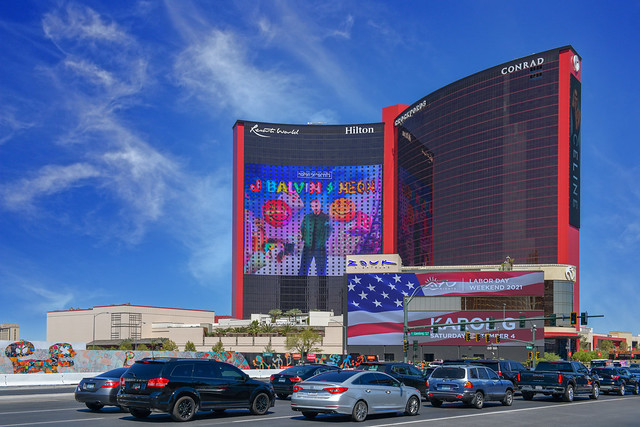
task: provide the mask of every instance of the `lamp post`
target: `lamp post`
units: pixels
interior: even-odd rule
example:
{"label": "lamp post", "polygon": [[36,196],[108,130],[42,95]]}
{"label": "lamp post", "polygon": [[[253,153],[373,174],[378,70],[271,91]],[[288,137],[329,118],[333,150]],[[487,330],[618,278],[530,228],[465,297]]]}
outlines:
{"label": "lamp post", "polygon": [[101,312],[93,315],[93,324],[92,343],[92,350],[95,350],[95,321],[96,317],[102,314],[109,314],[109,312]]}

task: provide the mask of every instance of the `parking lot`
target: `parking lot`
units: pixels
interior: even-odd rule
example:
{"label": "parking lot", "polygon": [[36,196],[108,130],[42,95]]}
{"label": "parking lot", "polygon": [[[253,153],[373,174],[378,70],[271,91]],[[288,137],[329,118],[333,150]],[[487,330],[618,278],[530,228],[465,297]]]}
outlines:
{"label": "parking lot", "polygon": [[[526,401],[517,395],[511,407],[505,407],[499,403],[489,402],[480,410],[456,404],[445,404],[439,408],[432,407],[429,402],[422,402],[419,415],[415,417],[387,415],[371,416],[360,425],[375,426],[431,425],[480,426],[494,426],[501,423],[507,423],[511,426],[548,425],[594,425],[604,423],[625,426],[637,425],[639,396],[629,394],[624,396],[603,395],[597,400],[591,400],[587,397],[577,397],[573,403],[560,402],[547,397],[537,397],[531,401]],[[153,425],[175,424],[167,414],[155,413],[145,419],[137,419],[115,408],[106,408],[96,413],[90,411],[83,405],[74,400],[72,387],[40,387],[27,389],[0,389],[0,426],[59,425],[118,426]],[[277,400],[275,406],[264,416],[251,416],[247,410],[230,410],[222,414],[199,412],[194,420],[189,422],[190,426],[254,425],[278,427],[300,425],[353,425],[348,416],[322,415],[311,421],[291,410],[289,400]]]}

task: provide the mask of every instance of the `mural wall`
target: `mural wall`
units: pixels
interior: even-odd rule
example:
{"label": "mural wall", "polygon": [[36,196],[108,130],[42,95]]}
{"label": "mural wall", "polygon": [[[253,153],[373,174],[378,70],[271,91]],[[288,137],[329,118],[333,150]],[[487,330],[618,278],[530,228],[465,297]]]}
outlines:
{"label": "mural wall", "polygon": [[240,353],[227,351],[223,352],[148,351],[112,350],[74,350],[70,343],[56,343],[46,348],[35,348],[32,342],[21,340],[8,344],[0,360],[0,374],[61,373],[88,372],[103,372],[117,367],[130,366],[137,360],[148,357],[174,357],[212,359],[227,362],[242,369],[283,369],[287,367],[307,363],[319,363],[335,365],[345,368],[355,368],[365,361],[372,361],[377,360],[377,356],[329,354],[321,354],[309,353],[304,356],[298,353]]}

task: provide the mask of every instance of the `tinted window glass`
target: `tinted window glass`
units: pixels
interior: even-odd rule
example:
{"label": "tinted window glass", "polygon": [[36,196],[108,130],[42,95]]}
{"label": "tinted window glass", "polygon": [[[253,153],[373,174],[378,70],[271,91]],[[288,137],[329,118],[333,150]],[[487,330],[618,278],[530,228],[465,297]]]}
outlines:
{"label": "tinted window glass", "polygon": [[341,382],[345,381],[354,375],[358,373],[357,371],[329,371],[320,374],[314,377],[312,381],[333,382]]}
{"label": "tinted window glass", "polygon": [[477,369],[476,368],[473,368],[469,369],[469,378],[472,379],[477,379],[478,377]]}
{"label": "tinted window glass", "polygon": [[206,378],[215,378],[219,376],[219,373],[216,364],[212,363],[199,363],[194,365],[193,377]]}
{"label": "tinted window glass", "polygon": [[478,375],[480,379],[489,379],[489,376],[486,368],[478,368]]}
{"label": "tinted window glass", "polygon": [[311,370],[313,370],[317,368],[313,366],[295,366],[286,369],[281,372],[281,374],[292,375],[292,376],[303,375],[307,373]]}
{"label": "tinted window glass", "polygon": [[360,365],[359,368],[363,370],[374,371],[383,371],[385,370],[383,365]]}
{"label": "tinted window glass", "polygon": [[122,374],[128,370],[130,368],[118,368],[111,370],[98,375],[98,377],[111,378],[116,378],[122,376]]}
{"label": "tinted window glass", "polygon": [[500,378],[496,372],[490,369],[487,369],[487,373],[488,373],[490,379],[494,379],[495,380],[500,379]]}
{"label": "tinted window glass", "polygon": [[519,362],[511,362],[511,369],[515,371],[524,371],[526,368]]}
{"label": "tinted window glass", "polygon": [[400,375],[407,375],[408,373],[408,372],[405,366],[394,366],[392,369],[392,371]]}
{"label": "tinted window glass", "polygon": [[131,374],[137,378],[149,378],[160,377],[162,371],[165,366],[165,363],[141,362],[136,362],[133,366],[129,368],[128,374]]}
{"label": "tinted window glass", "polygon": [[220,375],[222,378],[238,380],[244,379],[245,375],[240,370],[231,365],[227,364],[219,364]]}
{"label": "tinted window glass", "polygon": [[422,376],[422,372],[418,369],[416,367],[410,366],[408,367],[409,375],[418,376]]}
{"label": "tinted window glass", "polygon": [[382,386],[400,387],[401,383],[392,377],[386,374],[382,373],[375,373],[376,376],[378,384]]}
{"label": "tinted window glass", "polygon": [[177,364],[173,369],[171,373],[171,376],[176,377],[190,377],[192,376],[193,368],[193,364]]}
{"label": "tinted window glass", "polygon": [[432,373],[431,378],[443,378],[460,379],[465,378],[465,371],[463,368],[449,367],[442,367],[438,368]]}
{"label": "tinted window glass", "polygon": [[355,379],[354,382],[355,384],[364,385],[377,385],[377,379],[375,374],[371,373],[366,373]]}

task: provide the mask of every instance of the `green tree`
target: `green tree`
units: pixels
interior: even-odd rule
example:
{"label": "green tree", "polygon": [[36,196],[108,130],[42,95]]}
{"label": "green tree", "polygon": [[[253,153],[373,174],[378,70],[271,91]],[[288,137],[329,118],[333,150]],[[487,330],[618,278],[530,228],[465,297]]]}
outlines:
{"label": "green tree", "polygon": [[622,351],[626,351],[628,347],[626,341],[621,341],[619,345],[619,350]]}
{"label": "green tree", "polygon": [[277,320],[281,315],[282,317],[282,310],[278,309],[273,309],[268,312],[268,313],[271,318],[271,322],[275,324]]}
{"label": "green tree", "polygon": [[560,360],[560,356],[555,353],[545,352],[539,360],[550,361]]}
{"label": "green tree", "polygon": [[148,351],[149,349],[149,347],[145,344],[141,344],[137,346],[137,350],[142,351]]}
{"label": "green tree", "polygon": [[260,325],[260,333],[272,333],[276,332],[276,326],[275,328],[274,324],[268,323],[270,324],[266,324]]}
{"label": "green tree", "polygon": [[301,333],[287,336],[285,343],[285,347],[289,350],[294,350],[303,354],[310,352],[319,352],[322,350],[314,346],[319,343],[320,343],[322,339],[321,335],[309,328],[304,328]]}
{"label": "green tree", "polygon": [[196,351],[196,347],[194,343],[190,341],[187,341],[185,345],[185,351],[195,352]]}
{"label": "green tree", "polygon": [[602,352],[606,352],[607,353],[611,351],[615,348],[613,341],[609,340],[600,340],[598,343],[598,347]]}
{"label": "green tree", "polygon": [[579,361],[586,365],[589,365],[590,361],[593,359],[597,358],[597,351],[581,351],[573,353],[572,358],[574,360]]}
{"label": "green tree", "polygon": [[298,330],[298,328],[292,325],[288,324],[287,324],[285,325],[284,325],[279,328],[279,332],[283,335],[285,335],[289,334]]}
{"label": "green tree", "polygon": [[226,351],[225,350],[223,344],[221,340],[219,340],[211,349],[212,352],[218,352],[218,353]]}
{"label": "green tree", "polygon": [[119,350],[132,350],[133,348],[133,346],[131,341],[132,340],[126,339],[122,341],[119,347]]}
{"label": "green tree", "polygon": [[272,344],[271,339],[270,339],[268,344],[265,346],[264,351],[266,353],[274,353],[275,351],[275,350],[272,346]]}
{"label": "green tree", "polygon": [[258,320],[255,320],[251,322],[251,323],[247,328],[247,332],[252,336],[256,336],[260,331],[261,329]]}
{"label": "green tree", "polygon": [[165,339],[162,344],[161,350],[164,351],[176,351],[179,349],[178,348],[177,344],[173,341],[169,339]]}

